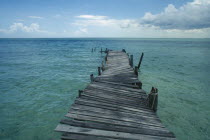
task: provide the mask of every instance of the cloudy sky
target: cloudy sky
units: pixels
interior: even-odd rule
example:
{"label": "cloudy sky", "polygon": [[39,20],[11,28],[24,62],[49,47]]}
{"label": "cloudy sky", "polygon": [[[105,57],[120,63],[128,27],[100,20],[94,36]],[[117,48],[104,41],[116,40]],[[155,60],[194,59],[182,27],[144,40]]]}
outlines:
{"label": "cloudy sky", "polygon": [[210,38],[210,0],[0,0],[0,38],[15,37],[39,37],[37,38],[46,37],[119,37],[152,38]]}

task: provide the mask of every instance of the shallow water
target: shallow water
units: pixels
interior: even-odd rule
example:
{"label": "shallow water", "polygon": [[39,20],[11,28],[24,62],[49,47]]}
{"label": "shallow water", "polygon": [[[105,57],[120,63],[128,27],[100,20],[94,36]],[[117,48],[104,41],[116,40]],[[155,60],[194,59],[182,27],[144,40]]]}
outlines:
{"label": "shallow water", "polygon": [[[210,71],[210,39],[0,39],[0,139],[6,139],[4,140],[15,139],[19,140],[26,139],[40,140],[52,138],[59,138],[59,134],[53,131],[58,123],[63,117],[78,94],[78,89],[84,89],[89,82],[89,76],[92,72],[96,76],[98,66],[100,66],[104,56],[98,53],[101,47],[117,50],[126,49],[127,52],[134,55],[134,62],[136,66],[142,51],[145,53],[141,67],[139,77],[143,83],[143,89],[145,89],[148,93],[153,85],[159,89],[159,103],[158,114],[163,123],[172,131],[174,132],[178,139],[183,140],[190,139],[194,140],[201,139],[210,139],[210,100],[209,95],[210,93],[208,89],[210,81],[209,73]],[[98,51],[91,53],[91,49],[96,47]]]}

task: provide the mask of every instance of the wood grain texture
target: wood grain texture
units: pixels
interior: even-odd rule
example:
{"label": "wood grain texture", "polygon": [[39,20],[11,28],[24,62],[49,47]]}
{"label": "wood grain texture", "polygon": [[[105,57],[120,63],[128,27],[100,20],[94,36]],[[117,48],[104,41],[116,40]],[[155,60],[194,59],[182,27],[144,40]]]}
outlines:
{"label": "wood grain texture", "polygon": [[[142,82],[138,78],[138,72],[137,67],[135,71],[132,67],[133,65],[133,56],[129,58],[125,50],[121,51],[111,51],[107,50],[101,52],[108,52],[105,59],[106,63],[102,63],[102,73],[100,67],[98,67],[98,76],[94,78],[92,74],[91,78],[91,82],[79,95],[76,99],[74,103],[71,107],[68,113],[65,115],[66,119],[61,120],[59,125],[56,127],[55,131],[62,132],[61,139],[66,140],[174,140],[176,139],[173,133],[168,130],[161,122],[161,121],[155,112],[147,105],[148,97],[145,91],[141,88]],[[140,62],[140,65],[143,57],[143,55]]]}

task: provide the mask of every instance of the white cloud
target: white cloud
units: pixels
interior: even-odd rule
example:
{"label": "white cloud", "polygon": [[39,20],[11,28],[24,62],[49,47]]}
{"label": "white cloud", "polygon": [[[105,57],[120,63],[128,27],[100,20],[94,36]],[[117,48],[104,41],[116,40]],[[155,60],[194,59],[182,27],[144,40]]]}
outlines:
{"label": "white cloud", "polygon": [[0,29],[0,32],[7,33],[13,33],[18,31],[27,32],[47,32],[43,30],[40,30],[40,28],[39,24],[35,23],[33,23],[28,26],[27,26],[22,23],[14,23],[8,28],[10,29]]}
{"label": "white cloud", "polygon": [[[165,38],[170,37],[187,37],[191,38],[196,37],[210,37],[210,15],[209,17],[210,9],[210,0],[194,0],[193,2],[189,2],[180,7],[175,7],[174,5],[170,4],[161,12],[157,14],[153,14],[149,12],[145,13],[144,17],[139,17],[139,19],[118,19],[110,17],[103,15],[79,15],[74,17],[73,21],[70,26],[64,26],[54,29],[54,32],[48,32],[40,29],[39,24],[35,23],[28,25],[24,25],[21,21],[17,23],[13,23],[8,29],[0,29],[0,33],[7,33],[8,36],[12,36],[12,33],[16,34],[16,36],[20,36],[22,31],[23,36],[31,35],[41,37],[39,36],[67,37],[65,36],[72,37],[161,37]],[[70,20],[65,16],[58,14],[52,17],[55,18],[53,19],[62,17],[65,23]],[[43,17],[33,16],[28,17],[38,19],[43,19]],[[48,34],[41,34],[46,33]]]}
{"label": "white cloud", "polygon": [[210,10],[210,0],[194,0],[193,2],[189,2],[179,8],[175,8],[175,6],[171,4],[168,5],[164,10],[164,11],[158,14],[153,14],[149,13],[149,12],[145,14],[143,18],[141,18],[140,23],[144,25],[151,25],[159,27],[162,29],[174,29],[187,30],[196,29],[209,28],[210,26],[210,14],[209,16]]}
{"label": "white cloud", "polygon": [[[210,28],[196,28],[188,27],[184,28],[184,24],[176,22],[172,20],[177,20],[176,17],[177,17],[177,13],[179,13],[182,8],[178,9],[173,6],[175,5],[169,4],[164,10],[161,14],[154,15],[148,12],[142,18],[138,19],[117,19],[111,18],[107,16],[97,15],[84,15],[76,16],[76,18],[72,24],[70,25],[74,25],[79,30],[76,30],[74,35],[79,37],[83,36],[94,37],[145,37],[163,37],[165,38],[170,37],[174,38],[179,37],[187,37],[191,38],[198,37],[209,37],[210,33]],[[163,16],[167,15],[171,15],[170,16],[166,16],[166,18],[161,17],[160,24],[161,25],[157,24],[158,17],[159,15]],[[151,23],[145,22],[147,21],[152,21]],[[156,21],[156,24],[153,24],[153,21]],[[171,21],[173,21],[171,24],[167,23]],[[178,16],[179,21],[181,17]],[[82,29],[86,29],[83,32]],[[174,28],[178,26],[179,28]],[[85,31],[88,30],[88,32]],[[163,23],[166,22],[165,24]]]}
{"label": "white cloud", "polygon": [[80,19],[74,20],[76,21],[72,24],[74,25],[87,27],[88,26],[99,26],[99,27],[103,26],[107,27],[124,28],[129,28],[134,26],[137,27],[139,25],[137,21],[136,20],[128,19],[116,19],[110,18],[106,16],[102,16],[86,15],[81,15],[76,17]]}
{"label": "white cloud", "polygon": [[28,16],[29,18],[38,19],[45,19],[43,17],[37,16]]}
{"label": "white cloud", "polygon": [[102,20],[107,18],[107,16],[103,16],[91,15],[80,15],[75,17],[85,19],[94,20]]}

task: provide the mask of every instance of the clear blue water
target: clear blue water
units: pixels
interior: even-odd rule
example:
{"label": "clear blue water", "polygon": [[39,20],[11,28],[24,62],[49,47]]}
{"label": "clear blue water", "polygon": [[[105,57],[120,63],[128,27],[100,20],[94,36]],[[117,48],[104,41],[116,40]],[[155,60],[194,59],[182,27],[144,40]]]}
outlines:
{"label": "clear blue water", "polygon": [[104,56],[97,52],[92,53],[90,48],[98,47],[97,51],[102,47],[117,50],[126,49],[127,52],[134,55],[134,63],[137,65],[141,52],[145,53],[141,68],[139,77],[143,83],[143,89],[145,89],[148,93],[153,85],[159,89],[159,99],[158,114],[162,121],[170,130],[174,132],[178,139],[183,140],[198,140],[210,139],[210,100],[209,96],[210,70],[210,39],[0,39],[0,134],[0,139],[8,140],[12,139],[17,140],[29,139],[34,140],[40,140],[54,138],[59,138],[59,134],[53,131],[56,126],[68,110],[78,93],[78,89],[84,89],[89,82],[89,75],[92,73],[96,75],[98,66],[100,66]]}

